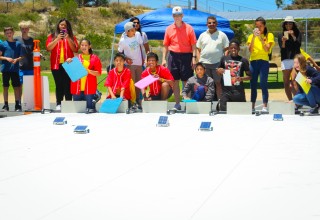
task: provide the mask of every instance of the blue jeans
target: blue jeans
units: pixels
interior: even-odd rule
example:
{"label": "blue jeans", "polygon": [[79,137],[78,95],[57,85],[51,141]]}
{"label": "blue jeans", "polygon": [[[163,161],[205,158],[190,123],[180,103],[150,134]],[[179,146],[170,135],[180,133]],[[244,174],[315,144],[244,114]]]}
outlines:
{"label": "blue jeans", "polygon": [[257,86],[259,74],[260,74],[260,86],[262,91],[262,95],[263,103],[268,103],[268,95],[269,97],[268,90],[268,82],[269,66],[269,62],[264,60],[254,60],[250,62],[250,70],[252,77],[250,81],[251,95],[251,102],[255,103],[257,98]]}
{"label": "blue jeans", "polygon": [[202,101],[204,99],[205,95],[205,87],[203,86],[198,86],[197,90],[195,92],[192,97],[192,99],[196,100],[197,101]]}
{"label": "blue jeans", "polygon": [[85,95],[83,91],[81,91],[80,95],[73,95],[73,100],[76,101],[86,101],[86,107],[89,109],[95,109],[95,103],[94,105],[93,100],[94,94],[91,94]]}
{"label": "blue jeans", "polygon": [[294,103],[298,105],[303,105],[312,107],[312,108],[316,106],[316,104],[320,105],[320,88],[316,86],[312,85],[310,90],[307,95],[303,92],[304,93],[297,93],[293,98]]}

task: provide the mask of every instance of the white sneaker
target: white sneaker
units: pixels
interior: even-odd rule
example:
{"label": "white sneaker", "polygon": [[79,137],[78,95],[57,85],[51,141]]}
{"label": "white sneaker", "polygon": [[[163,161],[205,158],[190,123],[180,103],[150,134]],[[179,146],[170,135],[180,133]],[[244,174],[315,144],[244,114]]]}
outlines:
{"label": "white sneaker", "polygon": [[56,108],[57,111],[61,111],[61,105],[57,105]]}
{"label": "white sneaker", "polygon": [[264,112],[268,112],[268,111],[267,107],[263,107],[261,111]]}

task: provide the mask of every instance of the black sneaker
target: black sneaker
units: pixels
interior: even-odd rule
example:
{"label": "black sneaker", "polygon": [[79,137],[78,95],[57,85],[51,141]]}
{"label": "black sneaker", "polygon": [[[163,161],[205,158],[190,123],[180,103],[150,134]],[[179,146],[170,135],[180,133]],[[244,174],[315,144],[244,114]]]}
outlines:
{"label": "black sneaker", "polygon": [[4,105],[2,109],[5,111],[9,111],[9,106],[8,105]]}
{"label": "black sneaker", "polygon": [[132,105],[129,109],[130,112],[142,112],[142,107],[135,103],[135,104]]}
{"label": "black sneaker", "polygon": [[138,109],[139,107],[140,106],[136,103],[134,103],[130,108],[134,110]]}
{"label": "black sneaker", "polygon": [[21,105],[15,105],[15,111],[20,112],[22,111],[22,109]]}
{"label": "black sneaker", "polygon": [[87,109],[86,113],[89,114],[98,112],[95,110],[97,109]]}
{"label": "black sneaker", "polygon": [[311,114],[318,114],[319,112],[319,107],[317,104],[316,106],[310,109],[309,112]]}
{"label": "black sneaker", "polygon": [[302,105],[297,105],[296,103],[295,107],[295,111],[297,111],[304,106]]}

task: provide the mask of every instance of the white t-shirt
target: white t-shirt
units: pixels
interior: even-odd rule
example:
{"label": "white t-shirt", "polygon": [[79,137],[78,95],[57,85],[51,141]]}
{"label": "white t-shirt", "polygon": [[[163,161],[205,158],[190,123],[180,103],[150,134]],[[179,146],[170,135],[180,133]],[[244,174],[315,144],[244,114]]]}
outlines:
{"label": "white t-shirt", "polygon": [[[144,44],[148,43],[148,38],[145,32],[142,32],[141,33],[137,31],[136,31],[135,35],[140,35],[138,36],[142,37],[143,45],[141,47],[143,54],[143,58],[145,61],[146,57],[146,52],[144,46]],[[121,36],[121,38],[125,38],[123,37],[126,36],[124,32]],[[142,33],[142,35],[140,34]]]}
{"label": "white t-shirt", "polygon": [[[142,34],[143,44],[149,43],[148,42],[148,38],[145,32],[141,32]],[[136,32],[136,34],[139,34],[141,36],[140,32]]]}
{"label": "white t-shirt", "polygon": [[136,34],[133,38],[132,36],[131,38],[126,35],[122,35],[122,36],[119,42],[118,51],[120,52],[124,52],[124,53],[127,57],[132,59],[133,62],[132,65],[137,65],[141,66],[143,61],[143,54],[141,48],[142,44],[143,46],[143,41],[141,36],[140,34]]}
{"label": "white t-shirt", "polygon": [[224,48],[227,48],[229,45],[229,41],[227,35],[221,31],[218,30],[212,34],[210,34],[209,30],[207,30],[200,35],[196,45],[197,48],[201,49],[200,58],[199,62],[205,63],[208,64],[214,64],[220,62],[221,57],[224,55]]}

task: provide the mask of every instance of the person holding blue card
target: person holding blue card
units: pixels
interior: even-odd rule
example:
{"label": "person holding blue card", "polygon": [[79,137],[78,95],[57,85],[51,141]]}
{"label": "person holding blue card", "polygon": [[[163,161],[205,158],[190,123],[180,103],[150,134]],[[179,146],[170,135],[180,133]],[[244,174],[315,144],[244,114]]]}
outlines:
{"label": "person holding blue card", "polygon": [[129,101],[129,106],[132,107],[136,107],[135,102],[136,101],[134,83],[132,79],[131,78],[131,73],[130,69],[125,66],[126,56],[122,53],[116,53],[114,57],[114,61],[115,67],[109,71],[108,76],[104,85],[106,86],[108,90],[108,94],[107,99],[109,98],[114,99],[119,98],[119,97]]}
{"label": "person holding blue card", "polygon": [[[307,65],[307,63],[305,57],[301,54],[297,54],[294,58],[294,67],[297,72],[300,72],[305,79],[305,83],[310,84],[311,86],[310,90],[306,93],[301,86],[294,81],[294,84],[298,92],[296,94],[293,98],[293,102],[296,104],[297,108],[304,105],[309,106],[311,107],[310,112],[312,114],[318,114],[320,105],[320,72],[319,72],[315,69]],[[295,79],[297,75],[291,77],[291,78]]]}
{"label": "person holding blue card", "polygon": [[205,65],[200,62],[199,62],[195,65],[195,69],[196,75],[188,79],[186,84],[182,92],[183,99],[188,100],[188,99],[192,99],[198,101],[210,102],[213,101],[214,96],[215,92],[214,85],[214,80],[210,77],[205,74]]}
{"label": "person holding blue card", "polygon": [[[74,101],[86,101],[87,113],[96,113],[95,103],[93,99],[97,89],[97,76],[100,76],[102,71],[102,65],[100,60],[98,56],[92,53],[94,52],[91,47],[91,43],[88,39],[84,39],[80,41],[80,49],[82,53],[78,55],[78,57],[82,64],[87,70],[88,74],[75,82],[71,82],[71,92]],[[69,63],[72,62],[72,58],[68,58],[66,61]]]}

